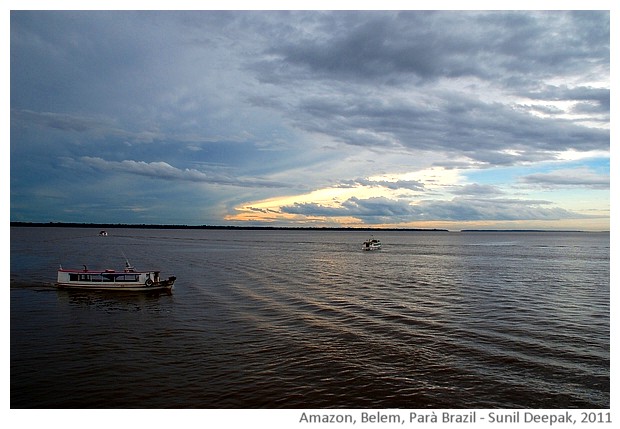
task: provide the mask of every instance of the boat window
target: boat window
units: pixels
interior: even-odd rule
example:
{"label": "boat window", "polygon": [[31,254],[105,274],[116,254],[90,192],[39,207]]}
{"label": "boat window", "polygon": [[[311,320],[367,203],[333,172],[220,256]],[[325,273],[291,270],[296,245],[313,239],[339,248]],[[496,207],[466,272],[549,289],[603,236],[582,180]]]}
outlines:
{"label": "boat window", "polygon": [[69,273],[69,281],[92,282],[139,282],[139,274],[126,274],[128,273],[120,274],[105,273],[99,274],[87,274]]}
{"label": "boat window", "polygon": [[117,282],[137,282],[138,280],[138,275],[136,274],[120,274],[115,277]]}

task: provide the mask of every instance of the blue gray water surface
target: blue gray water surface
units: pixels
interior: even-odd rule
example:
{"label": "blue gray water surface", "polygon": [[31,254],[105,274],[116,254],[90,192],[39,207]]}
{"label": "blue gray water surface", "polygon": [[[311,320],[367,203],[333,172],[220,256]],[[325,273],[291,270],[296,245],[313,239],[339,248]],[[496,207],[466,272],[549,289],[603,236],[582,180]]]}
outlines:
{"label": "blue gray water surface", "polygon": [[[182,230],[110,229],[108,237],[99,237],[95,229],[11,227],[11,408],[556,408],[606,408],[610,406],[609,268],[609,233],[374,232],[383,243],[382,251],[362,252],[360,243],[370,235],[361,231],[243,230]],[[122,268],[125,255],[137,269],[162,269],[162,275],[178,277],[172,294],[62,291],[51,287],[57,267]]]}

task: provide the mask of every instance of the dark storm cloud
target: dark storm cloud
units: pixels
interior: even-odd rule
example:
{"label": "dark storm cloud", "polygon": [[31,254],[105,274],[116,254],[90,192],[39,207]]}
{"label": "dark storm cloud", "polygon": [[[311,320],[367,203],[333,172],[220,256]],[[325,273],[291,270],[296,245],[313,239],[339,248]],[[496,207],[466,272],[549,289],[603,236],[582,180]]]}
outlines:
{"label": "dark storm cloud", "polygon": [[57,129],[65,131],[75,131],[79,133],[102,129],[101,121],[68,114],[61,114],[46,112],[34,112],[26,110],[12,110],[11,113],[14,123],[19,122],[23,123],[27,122],[34,126],[39,126],[44,128],[48,127],[53,129]]}
{"label": "dark storm cloud", "polygon": [[150,30],[136,23],[132,13],[114,12],[95,13],[83,11],[14,11],[12,15],[11,37],[12,83],[30,85],[29,90],[12,93],[11,108],[27,108],[34,105],[45,111],[73,109],[77,106],[93,108],[96,103],[109,103],[114,96],[120,95],[119,91],[127,91],[138,82],[130,82],[128,74],[144,64],[152,50],[143,41],[147,40]]}
{"label": "dark storm cloud", "polygon": [[365,178],[360,178],[353,180],[341,181],[336,187],[343,188],[348,188],[360,186],[381,187],[392,190],[405,189],[417,191],[423,191],[425,187],[423,182],[415,180],[398,180],[394,181],[378,180],[372,180]]}
{"label": "dark storm cloud", "polygon": [[135,175],[159,179],[169,181],[182,181],[241,187],[262,188],[281,188],[288,187],[289,184],[256,178],[248,179],[241,177],[232,177],[219,174],[217,175],[194,169],[179,169],[165,162],[149,162],[129,160],[125,160],[117,162],[94,157],[83,157],[78,160],[74,160],[69,158],[64,159],[64,164],[73,168],[77,166],[87,166],[102,172],[107,173],[115,172]]}
{"label": "dark storm cloud", "polygon": [[404,101],[387,102],[379,96],[356,96],[348,95],[336,99],[316,98],[303,101],[298,107],[296,125],[309,131],[328,134],[350,145],[374,147],[401,147],[409,150],[438,151],[455,155],[464,155],[474,160],[494,165],[502,165],[552,159],[555,153],[571,149],[578,151],[605,150],[609,149],[609,131],[600,129],[583,127],[564,119],[539,118],[501,103],[489,103],[460,96],[447,97],[437,101],[434,106],[425,106]]}
{"label": "dark storm cloud", "polygon": [[287,112],[297,126],[310,132],[326,134],[347,144],[370,147],[402,147],[411,150],[441,151],[454,156],[463,155],[475,161],[502,165],[550,159],[558,152],[571,149],[576,151],[607,150],[609,146],[608,130],[585,128],[577,120],[569,121],[559,115],[567,112],[552,106],[530,108],[558,116],[544,118],[536,117],[501,98],[487,101],[477,93],[455,92],[440,84],[462,78],[474,79],[472,84],[493,81],[497,91],[503,86],[505,93],[538,101],[578,101],[575,112],[589,111],[600,115],[598,121],[608,121],[609,90],[584,86],[575,87],[544,85],[546,79],[564,75],[579,75],[591,69],[609,70],[609,16],[604,12],[546,13],[460,13],[438,12],[364,13],[350,12],[316,16],[297,33],[293,32],[281,43],[276,41],[268,54],[254,69],[262,80],[294,85],[310,85],[315,95],[301,94],[286,104]]}
{"label": "dark storm cloud", "polygon": [[242,142],[246,140],[241,136],[231,136],[223,137],[215,135],[213,136],[196,133],[180,133],[176,131],[165,133],[156,127],[134,131],[125,128],[121,128],[114,118],[101,115],[97,117],[66,113],[44,112],[37,112],[26,110],[11,110],[11,120],[13,125],[24,128],[38,129],[45,133],[56,130],[82,136],[82,142],[90,141],[87,139],[113,139],[120,140],[130,143],[151,143],[156,142],[165,143],[192,143],[196,144],[203,143],[208,144],[226,142]]}
{"label": "dark storm cloud", "polygon": [[27,110],[11,110],[11,118],[14,125],[32,129],[38,128],[44,131],[54,130],[87,136],[87,137],[99,139],[112,137],[139,142],[151,142],[155,139],[162,138],[157,133],[150,131],[133,132],[119,128],[115,125],[111,119],[100,117],[98,118],[66,113],[42,112],[35,112]]}
{"label": "dark storm cloud", "polygon": [[386,219],[391,219],[391,222],[412,220],[415,215],[415,211],[406,200],[393,200],[381,197],[362,199],[353,197],[342,203],[339,207],[324,206],[316,203],[298,203],[291,206],[282,207],[282,212],[290,214],[299,214],[307,216],[317,216],[336,217],[351,216],[356,218],[363,219],[371,223],[378,223],[385,222]]}
{"label": "dark storm cloud", "polygon": [[282,211],[289,214],[299,214],[307,216],[348,217],[354,217],[369,223],[428,221],[446,220],[453,221],[469,221],[492,220],[506,221],[517,220],[551,220],[577,218],[581,218],[585,216],[557,207],[547,207],[552,202],[541,200],[529,200],[492,198],[488,199],[460,197],[445,201],[425,200],[413,205],[407,200],[395,200],[381,197],[364,199],[352,197],[337,207],[325,206],[314,203],[302,203],[284,207]]}
{"label": "dark storm cloud", "polygon": [[519,179],[521,183],[540,186],[544,188],[570,188],[574,187],[596,189],[609,189],[610,185],[610,175],[594,173],[586,169],[573,169],[571,170],[562,170],[549,173],[540,173],[528,175]]}
{"label": "dark storm cloud", "polygon": [[[299,26],[305,30],[290,34],[280,42],[275,41],[268,53],[278,58],[262,62],[262,77],[267,79],[270,73],[284,79],[314,78],[367,79],[382,77],[387,82],[396,75],[399,82],[407,75],[418,80],[432,80],[442,77],[456,78],[466,76],[475,76],[484,79],[509,77],[514,75],[537,78],[556,75],[559,70],[583,70],[584,62],[607,67],[609,44],[609,16],[604,12],[582,12],[568,13],[546,12],[533,13],[493,12],[408,12],[346,12],[309,16],[311,23],[301,20]],[[290,73],[290,67],[298,67],[301,74]]]}
{"label": "dark storm cloud", "polygon": [[609,89],[588,87],[580,87],[570,88],[566,86],[557,86],[545,85],[538,89],[525,93],[530,98],[534,99],[563,101],[567,100],[590,101],[596,102],[601,105],[602,108],[609,108],[610,102],[610,93]]}
{"label": "dark storm cloud", "polygon": [[428,220],[444,219],[457,221],[488,220],[499,220],[503,221],[520,220],[552,220],[578,218],[582,218],[583,216],[558,207],[545,207],[552,204],[550,201],[538,200],[498,199],[456,198],[449,201],[424,201],[416,207],[418,216]]}
{"label": "dark storm cloud", "polygon": [[[599,114],[599,121],[608,121],[610,112],[610,93],[609,89],[602,88],[584,87],[569,88],[565,86],[551,86],[547,85],[539,89],[524,93],[529,98],[533,100],[558,101],[571,101],[576,102],[576,106],[571,109],[571,113],[578,113]],[[559,113],[549,111],[547,113]]]}

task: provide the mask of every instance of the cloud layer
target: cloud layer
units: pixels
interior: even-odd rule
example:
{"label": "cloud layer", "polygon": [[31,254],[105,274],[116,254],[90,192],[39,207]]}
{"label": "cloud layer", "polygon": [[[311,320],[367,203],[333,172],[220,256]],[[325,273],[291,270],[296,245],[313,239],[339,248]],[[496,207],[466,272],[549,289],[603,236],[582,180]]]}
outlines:
{"label": "cloud layer", "polygon": [[[35,221],[64,220],[214,224],[250,222],[346,222],[411,226],[418,222],[459,222],[503,220],[560,222],[601,213],[597,228],[608,226],[610,121],[609,46],[610,13],[603,11],[495,12],[387,11],[300,12],[148,11],[12,11],[11,16],[11,219]],[[131,215],[84,208],[80,213],[65,209],[76,195],[108,195],[111,182],[120,189],[132,189],[131,203],[119,195],[104,206],[136,204],[144,208]],[[179,200],[169,209],[156,202],[156,194]]]}

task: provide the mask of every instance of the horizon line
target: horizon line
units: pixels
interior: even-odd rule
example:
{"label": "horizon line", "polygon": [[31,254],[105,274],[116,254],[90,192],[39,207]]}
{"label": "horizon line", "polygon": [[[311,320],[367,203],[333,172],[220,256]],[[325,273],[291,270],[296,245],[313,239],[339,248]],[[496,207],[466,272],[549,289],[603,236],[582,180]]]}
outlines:
{"label": "horizon line", "polygon": [[248,225],[244,226],[234,225],[210,225],[164,224],[138,224],[86,222],[87,223],[74,222],[44,222],[10,221],[10,227],[65,227],[88,228],[123,228],[146,229],[229,229],[252,230],[329,230],[352,231],[409,231],[432,232],[554,232],[609,233],[609,230],[599,230],[595,231],[566,229],[533,229],[529,228],[525,229],[471,229],[451,230],[444,228],[407,228],[385,227],[374,227],[370,226],[362,227],[339,227],[317,226],[270,226]]}

